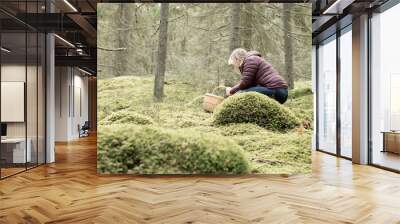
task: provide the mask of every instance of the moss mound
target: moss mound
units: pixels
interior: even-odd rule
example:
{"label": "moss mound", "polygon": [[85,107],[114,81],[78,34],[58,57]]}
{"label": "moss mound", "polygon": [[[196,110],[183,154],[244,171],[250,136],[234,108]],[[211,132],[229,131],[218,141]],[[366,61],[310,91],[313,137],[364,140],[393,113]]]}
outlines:
{"label": "moss mound", "polygon": [[237,123],[253,123],[270,130],[285,131],[283,130],[291,129],[299,125],[299,119],[294,115],[292,111],[276,102],[276,101],[259,93],[240,93],[226,99],[217,109],[214,115],[214,123],[218,125],[223,125]]}
{"label": "moss mound", "polygon": [[120,110],[112,113],[99,122],[100,125],[121,124],[133,124],[146,125],[151,124],[153,123],[151,119],[145,116],[136,113],[131,111],[124,110]]}
{"label": "moss mound", "polygon": [[[118,125],[108,121],[111,114],[118,111],[130,111],[140,116],[145,115],[153,124],[140,125],[132,123],[135,128],[144,127],[163,129],[162,133],[168,133],[174,136],[194,135],[218,141],[228,138],[234,142],[235,147],[239,146],[244,152],[252,173],[287,174],[306,173],[311,172],[310,147],[311,143],[313,114],[313,96],[310,90],[311,82],[307,81],[295,82],[295,89],[290,91],[288,100],[283,107],[289,109],[300,121],[304,128],[295,128],[284,132],[266,129],[253,122],[236,123],[224,125],[213,125],[214,114],[204,112],[201,107],[203,93],[212,91],[207,88],[201,88],[183,83],[180,77],[173,75],[166,76],[165,95],[163,103],[154,103],[152,90],[154,83],[154,76],[143,76],[139,77],[125,76],[98,80],[98,121],[104,120],[107,125],[100,125],[99,132],[99,141],[106,146],[104,150],[98,150],[99,166],[99,172],[116,173],[145,173],[190,173],[189,169],[183,169],[171,164],[164,169],[161,165],[156,169],[148,168],[159,166],[159,154],[146,160],[146,166],[140,167],[141,156],[137,156],[137,147],[131,147],[131,143],[121,144],[125,139],[129,139],[133,136],[144,136],[140,144],[156,144],[161,137],[149,137],[153,141],[147,140],[148,136],[137,131],[114,132],[115,140],[102,141],[101,136],[113,133],[105,133],[108,127],[129,125],[128,122]],[[153,146],[154,154],[159,149]],[[118,155],[118,159],[114,159],[114,155]],[[147,161],[155,158],[157,161]],[[162,157],[166,156],[164,151]]]}
{"label": "moss mound", "polygon": [[249,173],[249,163],[241,147],[229,139],[218,136],[190,131],[182,132],[157,128],[149,126],[145,127],[141,127],[129,125],[110,125],[101,127],[98,139],[98,170],[102,173],[127,173],[150,174],[242,174]]}

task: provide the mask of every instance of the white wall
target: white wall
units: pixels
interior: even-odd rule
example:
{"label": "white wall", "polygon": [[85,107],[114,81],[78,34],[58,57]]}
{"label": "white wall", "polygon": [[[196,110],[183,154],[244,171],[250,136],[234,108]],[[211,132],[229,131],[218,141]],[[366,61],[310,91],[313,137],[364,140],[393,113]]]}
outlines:
{"label": "white wall", "polygon": [[10,64],[6,64],[1,66],[1,81],[20,81],[25,82],[26,68],[24,63],[24,65]]}
{"label": "white wall", "polygon": [[[1,68],[1,81],[18,81],[25,82],[26,69],[25,64],[23,65],[13,64],[10,64],[6,65],[2,65]],[[10,122],[8,123],[7,124],[7,137],[25,137],[25,122]],[[8,108],[1,108],[2,110],[6,110]]]}
{"label": "white wall", "polygon": [[56,130],[55,141],[67,141],[79,138],[78,125],[82,126],[88,119],[88,78],[81,72],[75,68],[69,67],[56,67],[56,87],[55,102]]}
{"label": "white wall", "polygon": [[[32,161],[35,162],[44,163],[45,145],[45,123],[44,108],[45,104],[44,102],[45,98],[44,93],[45,93],[42,67],[22,64],[12,63],[14,64],[2,64],[1,69],[2,82],[24,82],[27,88],[20,90],[19,94],[24,94],[26,89],[26,98],[22,103],[22,107],[18,108],[4,107],[1,108],[2,112],[11,113],[18,113],[11,110],[21,110],[17,112],[22,114],[23,118],[26,111],[26,121],[24,117],[21,122],[5,122],[7,125],[7,138],[24,138],[26,135],[31,145],[29,146],[32,151]],[[2,88],[3,93],[2,98],[8,98],[6,93],[4,93]],[[35,161],[38,157],[39,161]]]}
{"label": "white wall", "polygon": [[[26,82],[25,78],[26,74],[26,67],[24,63],[24,65],[14,64],[5,64],[1,66],[1,81],[5,82],[9,81]],[[7,122],[7,136],[10,137],[25,137],[25,129],[26,123],[24,122]],[[32,66],[31,69],[28,65],[28,70],[32,70]],[[0,108],[3,110],[7,110],[7,108]],[[27,94],[30,95],[34,95],[32,94]]]}
{"label": "white wall", "polygon": [[68,96],[70,80],[69,72],[69,68],[65,67],[56,67],[55,70],[55,141],[68,141],[69,124],[68,126],[69,108],[69,96]]}
{"label": "white wall", "polygon": [[[77,70],[75,70],[74,81],[74,87],[75,93],[74,91],[75,96],[73,96],[75,101],[75,105],[73,109],[76,112],[72,114],[74,115],[74,116],[72,120],[72,126],[73,128],[71,134],[76,137],[79,137],[79,133],[77,128],[78,124],[82,126],[86,120],[87,122],[88,120],[88,80],[87,76],[82,76],[82,73],[79,72],[79,75],[75,75]],[[79,96],[80,94],[80,98],[78,98]],[[80,103],[78,102],[80,99]],[[81,111],[78,110],[80,109]]]}

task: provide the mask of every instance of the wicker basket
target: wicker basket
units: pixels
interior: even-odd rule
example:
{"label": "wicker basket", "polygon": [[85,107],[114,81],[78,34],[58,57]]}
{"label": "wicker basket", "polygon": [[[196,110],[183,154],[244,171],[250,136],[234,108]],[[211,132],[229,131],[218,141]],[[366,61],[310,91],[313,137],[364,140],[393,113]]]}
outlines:
{"label": "wicker basket", "polygon": [[203,101],[203,107],[205,111],[209,112],[213,112],[214,110],[224,99],[223,97],[208,93],[206,94],[205,95]]}

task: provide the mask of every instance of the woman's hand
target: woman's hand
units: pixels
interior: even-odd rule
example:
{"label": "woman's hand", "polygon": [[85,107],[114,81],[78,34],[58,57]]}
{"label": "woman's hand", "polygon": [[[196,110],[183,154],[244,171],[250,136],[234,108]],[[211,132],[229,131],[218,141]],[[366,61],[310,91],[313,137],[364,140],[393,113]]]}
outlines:
{"label": "woman's hand", "polygon": [[226,97],[227,96],[231,96],[231,93],[230,92],[232,88],[230,87],[226,87],[225,92]]}

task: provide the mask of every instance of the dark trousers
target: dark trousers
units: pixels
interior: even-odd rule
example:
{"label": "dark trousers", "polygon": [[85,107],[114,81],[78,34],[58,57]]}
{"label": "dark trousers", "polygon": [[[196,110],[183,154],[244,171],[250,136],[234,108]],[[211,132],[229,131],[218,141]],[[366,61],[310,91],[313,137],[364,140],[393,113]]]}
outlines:
{"label": "dark trousers", "polygon": [[242,92],[257,92],[268,96],[276,100],[277,101],[282,104],[285,103],[288,97],[288,89],[286,88],[273,88],[273,89],[261,86],[255,86],[247,89],[242,90]]}

